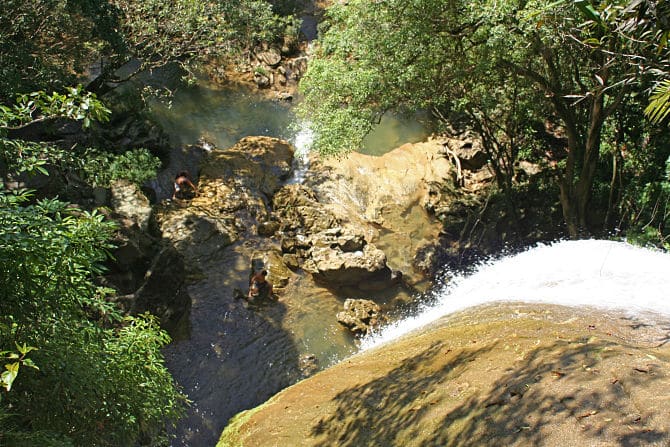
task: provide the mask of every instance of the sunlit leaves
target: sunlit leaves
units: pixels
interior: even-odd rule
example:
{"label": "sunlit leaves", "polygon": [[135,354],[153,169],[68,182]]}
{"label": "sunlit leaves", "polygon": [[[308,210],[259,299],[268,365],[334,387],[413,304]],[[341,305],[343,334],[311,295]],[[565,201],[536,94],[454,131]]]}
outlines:
{"label": "sunlit leaves", "polygon": [[661,123],[670,113],[670,80],[666,79],[657,86],[650,98],[650,101],[645,110],[645,115],[654,123]]}
{"label": "sunlit leaves", "polygon": [[156,172],[161,165],[160,159],[150,153],[147,149],[141,148],[128,151],[118,155],[92,148],[88,148],[78,157],[71,162],[70,169],[77,171],[82,179],[93,186],[109,187],[114,180],[125,179],[139,185],[156,176]]}
{"label": "sunlit leaves", "polygon": [[305,94],[305,101],[301,103],[299,113],[303,119],[312,123],[315,134],[314,147],[321,152],[330,154],[358,149],[361,141],[386,110],[413,110],[426,105],[426,97],[439,102],[443,95],[445,83],[450,75],[450,68],[458,41],[445,39],[445,35],[455,31],[461,24],[457,14],[461,2],[429,0],[371,2],[355,0],[334,5],[328,11],[327,19],[321,29],[321,36],[315,57],[310,63],[307,74],[301,81],[300,87]]}
{"label": "sunlit leaves", "polygon": [[[29,204],[27,193],[8,194],[0,189],[0,284],[0,347],[7,361],[1,374],[2,385],[12,391],[3,396],[2,409],[11,406],[14,419],[31,446],[41,431],[46,430],[56,437],[69,438],[74,445],[134,445],[140,435],[149,435],[156,444],[163,425],[177,418],[183,398],[176,390],[170,374],[165,368],[160,349],[170,340],[151,317],[129,318],[122,322],[119,309],[108,300],[109,290],[93,284],[93,276],[99,274],[111,246],[108,241],[116,226],[99,213],[85,211],[55,199]],[[19,367],[39,365],[39,374]]]}
{"label": "sunlit leaves", "polygon": [[13,384],[18,375],[21,364],[36,370],[40,370],[31,359],[27,357],[27,354],[37,348],[23,344],[15,343],[16,347],[16,351],[0,351],[0,359],[12,361],[4,364],[5,370],[0,375],[0,386],[4,388],[8,392],[10,391]]}
{"label": "sunlit leaves", "polygon": [[49,93],[39,91],[26,94],[18,94],[12,107],[4,106],[0,107],[0,129],[28,123],[35,120],[53,117],[60,117],[83,121],[83,128],[88,127],[92,121],[103,122],[108,121],[111,111],[92,93],[84,91],[82,86],[66,88],[66,93],[53,92]]}

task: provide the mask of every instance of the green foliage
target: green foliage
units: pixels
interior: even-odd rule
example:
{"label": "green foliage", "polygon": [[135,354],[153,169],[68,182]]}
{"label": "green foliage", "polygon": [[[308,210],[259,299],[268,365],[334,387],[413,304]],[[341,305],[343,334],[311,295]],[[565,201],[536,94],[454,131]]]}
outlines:
{"label": "green foliage", "polygon": [[261,41],[271,42],[280,39],[294,19],[274,14],[271,4],[263,0],[251,0],[206,2],[191,0],[176,0],[168,2],[161,0],[4,0],[0,11],[0,103],[8,102],[15,92],[32,91],[45,88],[60,90],[65,86],[80,82],[92,63],[100,60],[101,81],[115,78],[115,71],[132,58],[140,59],[146,68],[160,66],[170,61],[182,62],[192,59],[229,56],[249,48]]}
{"label": "green foliage", "polygon": [[[652,11],[639,1],[614,1],[598,2],[561,0],[549,3],[539,0],[484,0],[477,2],[424,0],[372,2],[353,0],[330,7],[321,30],[320,44],[300,86],[306,97],[298,112],[315,130],[314,148],[325,154],[335,154],[355,149],[385,111],[428,109],[448,124],[454,114],[467,117],[468,125],[479,137],[495,171],[499,186],[512,197],[514,166],[521,154],[554,169],[568,229],[572,237],[589,230],[591,195],[601,178],[608,178],[601,157],[601,143],[612,115],[647,89],[649,74],[667,67],[668,47],[654,43],[659,32]],[[565,148],[547,148],[544,142],[559,140],[544,129],[548,121],[561,134]]]}
{"label": "green foliage", "polygon": [[451,56],[455,51],[455,41],[441,39],[458,21],[459,2],[423,1],[403,2],[394,0],[386,2],[351,1],[346,4],[336,4],[328,10],[326,22],[322,25],[320,44],[305,76],[301,81],[300,88],[306,95],[298,113],[306,120],[311,122],[315,131],[314,147],[323,153],[330,154],[357,149],[362,139],[387,110],[414,110],[444,103],[449,98],[445,83],[449,81]]}
{"label": "green foliage", "polygon": [[107,0],[4,0],[0,9],[0,103],[9,101],[16,92],[32,91],[47,88],[51,90],[60,90],[77,82],[79,76],[87,69],[96,51],[117,52],[123,51],[123,37],[117,32],[118,24],[116,12]]}
{"label": "green foliage", "polygon": [[55,117],[61,117],[82,121],[84,128],[88,128],[93,121],[104,122],[109,121],[110,110],[92,93],[84,91],[83,86],[65,88],[65,93],[53,92],[49,94],[43,91],[39,91],[27,94],[19,94],[11,106],[0,105],[0,133],[3,129],[14,128],[39,120]]}
{"label": "green foliage", "polygon": [[36,348],[16,343],[16,351],[0,351],[0,358],[4,359],[11,362],[4,365],[5,369],[0,376],[0,385],[8,392],[10,392],[13,382],[17,378],[21,365],[35,369],[39,369],[30,358],[27,358],[27,354],[31,351],[38,349]]}
{"label": "green foliage", "polygon": [[71,440],[47,430],[28,430],[18,425],[14,414],[4,408],[0,404],[0,432],[2,435],[2,445],[9,447],[39,446],[42,447],[74,447]]}
{"label": "green foliage", "polygon": [[54,92],[50,94],[40,91],[28,94],[18,95],[16,101],[10,106],[0,105],[0,159],[9,173],[38,173],[47,174],[46,164],[64,165],[72,162],[72,155],[60,148],[46,143],[25,141],[20,139],[13,139],[7,138],[7,134],[10,129],[16,129],[33,122],[56,117],[63,117],[82,121],[84,127],[88,127],[94,121],[100,121],[104,122],[108,120],[110,112],[94,94],[84,91],[81,86],[67,88],[65,93]]}
{"label": "green foliage", "polygon": [[161,165],[161,161],[147,150],[143,148],[131,150],[118,155],[96,149],[89,148],[73,163],[77,168],[82,179],[86,182],[94,186],[109,187],[112,182],[119,179],[125,179],[139,185],[156,176],[157,171]]}
{"label": "green foliage", "polygon": [[645,144],[640,145],[640,149],[627,152],[625,159],[624,168],[628,181],[622,195],[620,207],[620,225],[626,230],[626,234],[629,239],[643,245],[652,245],[670,250],[670,140],[663,132],[656,135],[642,134]]}
{"label": "green foliage", "polygon": [[81,150],[77,148],[66,150],[48,143],[26,141],[19,139],[10,139],[5,136],[8,130],[48,118],[59,117],[82,121],[83,128],[89,127],[93,121],[102,122],[108,121],[110,112],[94,94],[84,91],[80,86],[66,89],[66,93],[62,94],[55,92],[48,94],[42,91],[18,96],[16,102],[10,106],[0,106],[0,158],[8,172],[15,174],[26,173],[31,174],[40,173],[48,176],[47,166],[52,165],[64,171],[73,170],[85,181],[95,186],[108,187],[112,181],[119,179],[127,179],[139,185],[154,177],[161,162],[146,149],[136,149],[120,154],[116,154],[92,148]]}
{"label": "green foliage", "polygon": [[32,345],[39,349],[30,352],[30,358],[40,369],[23,371],[0,403],[5,414],[23,435],[45,431],[54,439],[68,439],[75,445],[131,445],[141,437],[151,436],[156,443],[164,424],[178,417],[183,397],[176,391],[172,378],[165,368],[160,350],[170,339],[149,315],[121,320],[119,310],[106,299],[109,291],[94,284],[91,278],[103,271],[101,264],[108,256],[109,242],[114,226],[100,214],[81,211],[57,200],[45,200],[26,206],[30,196],[25,192],[11,194],[1,191],[0,196],[0,223],[4,230],[0,235],[0,341],[0,351],[12,351],[18,347],[27,354]]}
{"label": "green foliage", "polygon": [[67,158],[67,153],[61,149],[44,143],[38,143],[15,139],[9,139],[0,137],[0,159],[4,164],[9,172],[36,174],[34,173],[49,174],[46,168],[47,164],[60,163]]}
{"label": "green foliage", "polygon": [[654,123],[661,123],[670,113],[670,79],[667,79],[660,83],[654,90],[654,92],[650,98],[650,102],[645,110],[645,115]]}

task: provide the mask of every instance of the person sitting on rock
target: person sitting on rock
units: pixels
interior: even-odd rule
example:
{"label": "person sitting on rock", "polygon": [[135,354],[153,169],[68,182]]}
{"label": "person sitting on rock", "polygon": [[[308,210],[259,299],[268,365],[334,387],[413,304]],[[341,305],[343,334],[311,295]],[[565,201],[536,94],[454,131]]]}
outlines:
{"label": "person sitting on rock", "polygon": [[247,297],[248,301],[255,301],[269,299],[274,300],[275,298],[273,292],[273,286],[266,278],[268,274],[267,270],[262,270],[251,275],[249,282],[249,289]]}
{"label": "person sitting on rock", "polygon": [[197,188],[191,180],[188,171],[181,171],[175,176],[174,185],[174,191],[172,199],[189,199],[195,197],[197,194]]}

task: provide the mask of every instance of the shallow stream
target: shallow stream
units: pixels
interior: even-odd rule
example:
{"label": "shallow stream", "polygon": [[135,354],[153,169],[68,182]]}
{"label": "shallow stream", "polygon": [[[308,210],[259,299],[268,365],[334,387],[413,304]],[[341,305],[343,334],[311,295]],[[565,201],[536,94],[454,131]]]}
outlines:
{"label": "shallow stream", "polygon": [[[213,445],[230,417],[243,410],[259,405],[275,393],[302,378],[308,369],[322,369],[358,350],[357,341],[334,319],[346,297],[365,298],[369,296],[336,295],[314,283],[309,275],[297,275],[291,282],[277,304],[259,309],[246,309],[242,302],[231,300],[235,288],[246,289],[249,264],[248,253],[250,245],[260,251],[268,250],[266,239],[250,237],[226,249],[220,259],[204,261],[198,267],[201,276],[193,278],[188,290],[193,302],[188,325],[176,340],[164,350],[168,367],[192,402],[185,418],[176,426],[174,446],[205,447]],[[297,125],[292,103],[272,100],[252,90],[220,88],[204,82],[197,86],[177,90],[169,102],[155,101],[151,113],[168,133],[173,149],[170,163],[153,186],[160,200],[169,197],[172,177],[177,170],[188,169],[197,174],[197,152],[185,147],[204,141],[208,147],[228,148],[245,136],[274,136],[290,141],[300,151],[309,150],[310,133],[307,127]],[[418,120],[385,117],[366,141],[361,151],[374,155],[380,155],[404,143],[423,140],[429,132]],[[409,300],[405,293],[394,290],[376,298],[380,304]],[[296,173],[290,182],[300,182],[309,172],[297,165]]]}
{"label": "shallow stream", "polygon": [[[255,90],[239,87],[220,87],[204,81],[194,87],[180,87],[170,100],[154,101],[152,108],[152,114],[169,134],[172,144],[177,147],[195,143],[202,139],[220,148],[230,147],[245,136],[269,136],[281,138],[295,143],[298,133],[305,129],[298,124],[292,110],[294,102],[270,99]],[[388,114],[384,116],[381,121],[365,139],[359,152],[374,155],[380,155],[405,143],[417,142],[426,138],[430,133],[430,118],[424,114],[418,114],[413,117],[401,117]]]}

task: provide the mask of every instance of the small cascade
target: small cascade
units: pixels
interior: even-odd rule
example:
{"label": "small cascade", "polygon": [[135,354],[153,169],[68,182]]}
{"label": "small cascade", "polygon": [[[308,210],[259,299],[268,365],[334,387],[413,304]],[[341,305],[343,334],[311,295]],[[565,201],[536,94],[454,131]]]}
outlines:
{"label": "small cascade", "polygon": [[362,350],[383,344],[427,325],[446,315],[474,306],[497,302],[518,302],[543,303],[570,306],[582,306],[621,311],[626,314],[640,317],[653,315],[665,319],[670,319],[670,254],[638,247],[623,242],[595,240],[565,241],[550,245],[541,245],[521,253],[481,264],[471,275],[457,275],[436,290],[431,304],[426,306],[414,315],[390,325],[364,340],[361,345]]}
{"label": "small cascade", "polygon": [[309,123],[303,122],[299,125],[297,133],[292,137],[291,141],[295,149],[293,164],[293,175],[287,182],[287,184],[300,184],[304,182],[305,176],[309,166],[309,154],[313,140],[313,132],[309,126]]}

